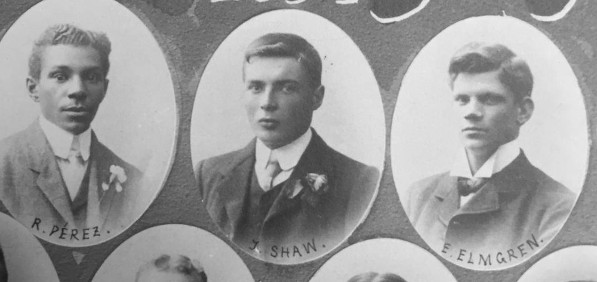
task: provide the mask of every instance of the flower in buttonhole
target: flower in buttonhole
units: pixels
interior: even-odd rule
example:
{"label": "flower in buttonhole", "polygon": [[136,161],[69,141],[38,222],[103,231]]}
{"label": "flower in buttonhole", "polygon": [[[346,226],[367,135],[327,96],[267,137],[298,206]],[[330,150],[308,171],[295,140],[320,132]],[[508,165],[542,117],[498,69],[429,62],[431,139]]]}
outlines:
{"label": "flower in buttonhole", "polygon": [[110,188],[110,185],[114,184],[116,192],[121,192],[122,190],[122,184],[127,181],[127,177],[125,172],[123,168],[119,166],[115,165],[111,165],[109,169],[110,171],[110,175],[109,179],[107,183],[102,183],[102,188],[105,192],[106,191]]}

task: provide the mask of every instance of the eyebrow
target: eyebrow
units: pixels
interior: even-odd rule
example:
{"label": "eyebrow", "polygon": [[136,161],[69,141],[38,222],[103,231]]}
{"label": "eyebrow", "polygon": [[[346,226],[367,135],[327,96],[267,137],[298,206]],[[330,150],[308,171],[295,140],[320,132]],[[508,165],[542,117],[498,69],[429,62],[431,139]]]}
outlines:
{"label": "eyebrow", "polygon": [[291,83],[300,84],[300,82],[296,80],[288,79],[284,80],[276,81],[275,84],[284,84]]}
{"label": "eyebrow", "polygon": [[[56,65],[58,66],[53,66],[52,65],[51,70],[70,70],[73,68],[67,65]],[[92,67],[85,68],[83,71],[97,70],[101,70],[103,69],[102,66],[90,66]]]}

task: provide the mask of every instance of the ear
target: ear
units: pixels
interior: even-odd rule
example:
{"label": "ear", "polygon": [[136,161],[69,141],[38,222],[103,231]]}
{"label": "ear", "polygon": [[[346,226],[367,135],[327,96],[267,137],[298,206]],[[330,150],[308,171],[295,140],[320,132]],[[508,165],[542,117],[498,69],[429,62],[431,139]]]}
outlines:
{"label": "ear", "polygon": [[106,95],[109,84],[110,81],[106,78],[104,80],[104,92],[103,94],[105,98],[105,94]]}
{"label": "ear", "polygon": [[37,80],[31,77],[27,77],[26,82],[26,87],[28,91],[29,95],[29,96],[34,102],[38,102],[39,100],[38,88],[38,84]]}
{"label": "ear", "polygon": [[526,96],[519,102],[518,109],[518,114],[517,121],[520,126],[521,126],[529,120],[530,120],[534,110],[534,103],[531,97]]}
{"label": "ear", "polygon": [[322,105],[325,92],[325,87],[322,85],[318,86],[313,92],[312,99],[312,110],[314,111],[316,110]]}

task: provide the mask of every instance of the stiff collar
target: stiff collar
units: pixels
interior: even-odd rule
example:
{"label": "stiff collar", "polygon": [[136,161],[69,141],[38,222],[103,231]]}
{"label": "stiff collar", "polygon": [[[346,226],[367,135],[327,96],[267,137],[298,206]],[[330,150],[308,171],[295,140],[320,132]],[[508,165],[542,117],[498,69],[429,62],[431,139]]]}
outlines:
{"label": "stiff collar", "polygon": [[[42,115],[39,118],[40,126],[48,141],[54,153],[54,155],[63,159],[68,159],[69,153],[74,142],[74,135],[66,131],[49,121]],[[78,135],[79,139],[79,150],[84,161],[88,160],[90,155],[91,135],[91,130],[90,128]]]}
{"label": "stiff collar", "polygon": [[500,146],[481,167],[473,177],[467,158],[466,150],[462,148],[450,172],[450,176],[470,178],[489,178],[494,174],[499,172],[515,160],[520,153],[520,145],[516,139]]}
{"label": "stiff collar", "polygon": [[289,144],[273,150],[269,149],[264,143],[257,138],[256,145],[256,160],[255,167],[260,170],[265,169],[271,156],[275,157],[280,165],[281,169],[284,171],[294,168],[297,164],[312,139],[312,130],[308,129],[304,134]]}

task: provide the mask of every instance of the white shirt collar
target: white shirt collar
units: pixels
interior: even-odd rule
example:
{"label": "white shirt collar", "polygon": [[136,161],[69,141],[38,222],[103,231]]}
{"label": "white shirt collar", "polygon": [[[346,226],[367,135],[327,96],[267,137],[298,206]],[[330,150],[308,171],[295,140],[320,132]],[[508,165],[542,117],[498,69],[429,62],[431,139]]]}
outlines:
{"label": "white shirt collar", "polygon": [[[40,125],[55,155],[63,159],[68,159],[69,154],[73,141],[74,135],[64,130],[48,120],[42,115],[40,115],[39,120]],[[91,130],[90,128],[79,135],[80,153],[84,161],[87,161],[90,155],[91,135]]]}
{"label": "white shirt collar", "polygon": [[257,139],[256,146],[256,162],[255,167],[259,169],[265,169],[272,154],[274,154],[282,170],[285,171],[295,167],[306,149],[312,138],[312,130],[309,128],[303,135],[286,145],[273,150],[269,149],[261,140]]}
{"label": "white shirt collar", "polygon": [[516,139],[500,146],[481,167],[475,174],[474,176],[472,175],[465,149],[460,150],[459,156],[457,157],[450,173],[451,176],[455,176],[469,178],[489,178],[494,174],[502,170],[518,157],[520,153],[520,145]]}

